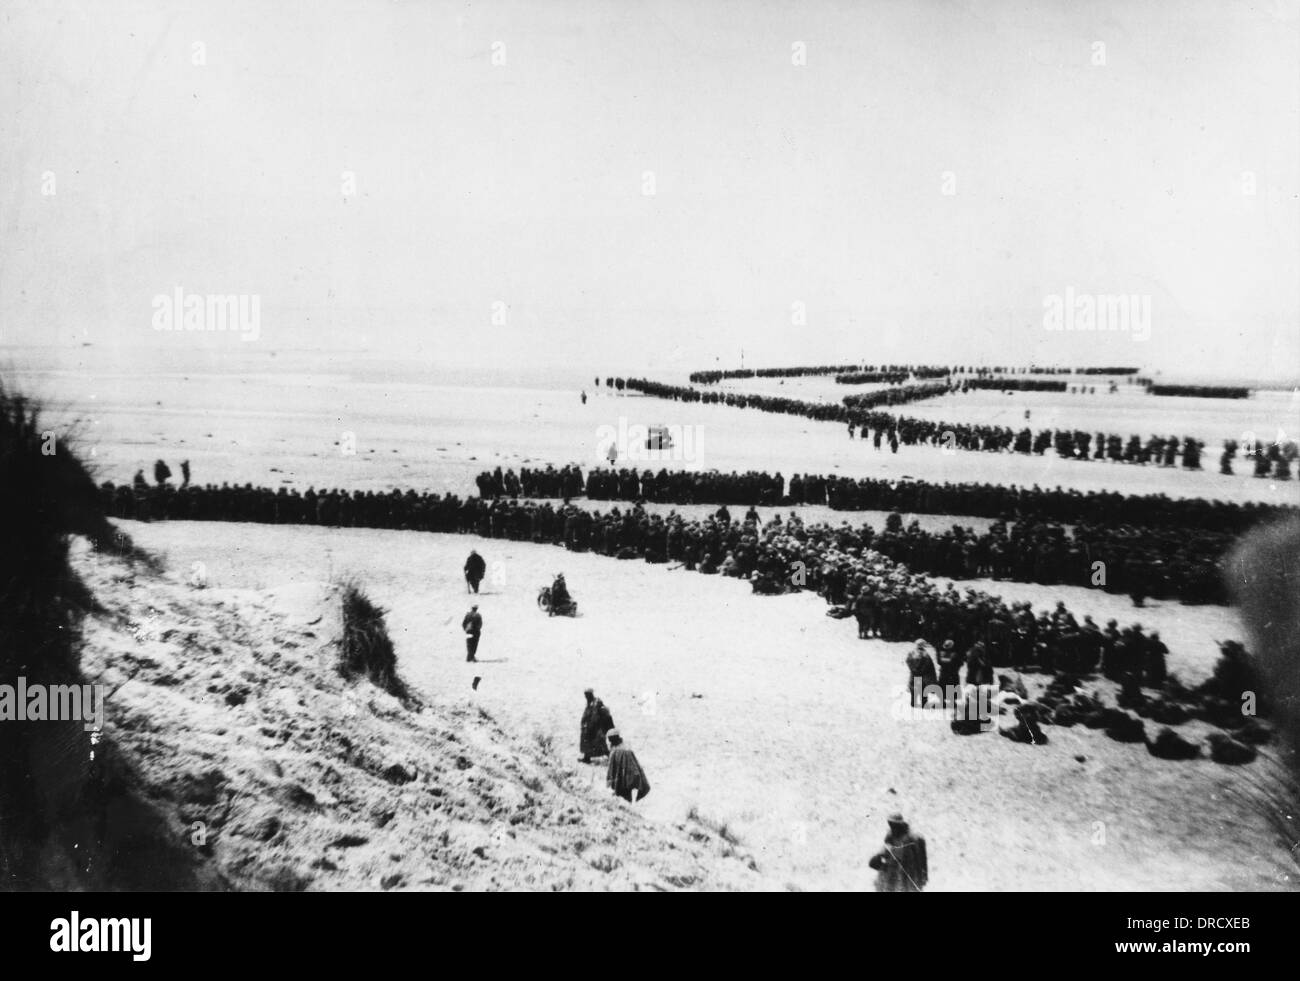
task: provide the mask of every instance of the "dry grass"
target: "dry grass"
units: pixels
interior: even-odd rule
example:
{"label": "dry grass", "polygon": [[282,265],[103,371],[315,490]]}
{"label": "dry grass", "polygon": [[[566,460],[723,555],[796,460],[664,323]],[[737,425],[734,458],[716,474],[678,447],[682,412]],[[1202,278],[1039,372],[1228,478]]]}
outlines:
{"label": "dry grass", "polygon": [[412,703],[412,694],[397,672],[397,658],[385,621],[386,611],[372,602],[356,581],[349,580],[342,583],[342,614],[343,632],[340,644],[340,671],[347,678],[365,676],[373,684],[406,703]]}

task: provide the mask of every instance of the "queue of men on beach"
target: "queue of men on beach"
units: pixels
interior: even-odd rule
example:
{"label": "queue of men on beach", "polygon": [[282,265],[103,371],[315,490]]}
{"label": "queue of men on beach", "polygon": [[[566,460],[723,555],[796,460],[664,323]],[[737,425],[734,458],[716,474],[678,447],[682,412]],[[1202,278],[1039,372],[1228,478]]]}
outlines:
{"label": "queue of men on beach", "polygon": [[[894,404],[947,394],[947,384],[905,386],[846,398],[843,403],[813,402],[783,397],[701,389],[633,378],[616,380],[628,389],[658,398],[691,403],[716,404],[805,417],[812,420],[838,422],[879,450],[886,443],[894,453],[901,446],[929,446],[948,451],[1010,452],[1041,455],[1051,448],[1063,458],[1143,465],[1180,466],[1187,471],[1200,471],[1204,442],[1194,437],[1131,435],[1126,439],[1118,434],[1090,433],[1073,430],[1040,430],[1036,435],[1031,429],[910,417],[875,408],[878,404]],[[1246,450],[1256,463],[1255,476],[1291,480],[1293,466],[1300,455],[1300,446],[1295,439],[1279,439],[1270,443],[1259,439]],[[1221,457],[1221,472],[1232,473],[1231,467],[1223,468]]]}
{"label": "queue of men on beach", "polygon": [[583,493],[583,477],[578,466],[567,465],[557,470],[554,466],[549,464],[543,469],[521,467],[517,476],[513,469],[503,472],[499,466],[494,471],[481,473],[475,480],[481,497],[574,497]]}
{"label": "queue of men on beach", "polygon": [[[695,503],[776,506],[825,505],[837,510],[859,510],[997,518],[1006,521],[1028,519],[1065,524],[1121,524],[1139,527],[1164,526],[1238,534],[1266,519],[1296,512],[1298,508],[1255,502],[1238,503],[1198,498],[1172,498],[1163,494],[1131,495],[1116,492],[975,483],[795,475],[787,481],[780,473],[646,470],[594,468],[582,483],[589,499],[684,504]],[[251,484],[191,484],[188,462],[181,464],[185,480],[178,488],[169,481],[170,469],[164,464],[153,487],[138,472],[132,484],[103,483],[100,493],[107,512],[130,519],[223,520],[375,527],[426,528],[434,511],[446,511],[447,496],[394,490],[388,492],[256,487]],[[487,500],[507,497],[496,491],[496,473],[486,474]],[[581,476],[580,467],[569,465],[570,474]],[[465,505],[480,513],[479,505]]]}
{"label": "queue of men on beach", "polygon": [[1147,598],[1195,604],[1226,604],[1228,600],[1220,563],[1236,539],[1229,534],[1172,528],[1078,524],[1071,529],[1059,524],[1021,521],[1009,527],[1000,520],[983,533],[958,525],[940,532],[925,532],[915,519],[904,531],[894,515],[890,515],[884,531],[871,538],[871,548],[919,572],[956,579],[983,578],[1102,589],[1107,592],[1131,596],[1135,606],[1142,606]]}
{"label": "queue of men on beach", "polygon": [[[907,478],[898,480],[794,474],[787,482],[782,474],[751,470],[743,472],[621,468],[617,470],[597,467],[588,472],[584,486],[588,500],[616,500],[676,504],[711,504],[772,506],[823,505],[839,511],[872,510],[988,517],[1010,520],[1029,518],[1064,523],[1123,523],[1131,525],[1167,525],[1235,533],[1244,531],[1262,519],[1298,510],[1271,504],[1226,502],[1199,498],[1172,498],[1164,494],[1130,495],[1112,491],[1083,491],[1059,486],[1048,488],[968,482],[932,482]],[[494,472],[489,482],[496,483],[499,479]],[[488,497],[507,497],[499,492]]]}
{"label": "queue of men on beach", "polygon": [[[106,486],[102,489],[107,513],[117,517],[148,519],[234,520],[472,532],[485,536],[560,543],[570,549],[658,563],[681,562],[687,567],[752,579],[758,592],[781,591],[781,576],[760,565],[756,543],[737,538],[738,522],[685,522],[631,508],[603,514],[583,508],[423,494],[325,491],[321,493],[224,486]],[[1091,587],[1130,595],[1138,607],[1149,597],[1199,603],[1224,600],[1218,562],[1233,538],[1227,533],[1196,528],[1079,522],[1072,530],[1053,522],[1017,521],[1011,528],[998,524],[981,534],[958,526],[941,533],[923,532],[915,521],[906,531],[892,515],[884,529],[838,527],[836,535],[889,557],[915,572],[959,578],[989,578]],[[1275,507],[1167,500],[1159,503],[1203,525],[1230,527],[1283,510]],[[1108,497],[1057,493],[1038,492],[1040,509],[1068,514],[1072,503],[1091,516]],[[1152,512],[1150,498],[1120,498],[1114,510]]]}
{"label": "queue of men on beach", "polygon": [[[983,534],[959,525],[938,533],[925,532],[915,520],[904,532],[893,515],[881,535],[864,543],[918,571],[961,579],[988,578],[1096,588],[1131,596],[1138,607],[1149,597],[1198,604],[1227,602],[1219,563],[1235,539],[1230,532],[1193,527],[1119,523],[1121,516],[1094,523],[1080,519],[1073,528],[1048,520],[1018,520],[1010,528],[1000,520]],[[729,503],[752,502],[767,504],[781,499],[782,478],[751,471],[743,474],[698,473],[690,495]],[[587,483],[598,499],[648,493],[647,499],[661,498],[659,477],[651,472],[592,470]],[[1155,499],[1155,505],[1164,504],[1203,524],[1235,525],[1271,511],[1262,506],[1197,507],[1198,502]],[[1097,513],[1100,494],[1074,498],[1086,513]],[[1131,510],[1133,499],[1121,499],[1120,513]],[[802,483],[796,474],[791,487],[802,491]],[[840,488],[832,484],[832,498]]]}
{"label": "queue of men on beach", "polygon": [[[934,580],[872,550],[873,532],[843,523],[805,522],[792,512],[785,520],[778,513],[762,525],[754,508],[735,521],[725,507],[700,521],[648,513],[640,507],[599,512],[578,507],[442,495],[309,492],[301,498],[248,488],[190,488],[166,491],[168,508],[155,510],[155,517],[285,522],[478,534],[483,537],[548,543],[623,559],[632,559],[747,580],[756,594],[816,590],[833,606],[847,609],[865,587],[879,609],[869,633],[892,641],[921,636],[935,644],[951,638],[968,646],[979,638],[989,644],[993,664],[1038,664],[1049,668],[1069,661],[1069,617],[1033,615],[1021,604],[1006,605],[1001,599],[971,588],[959,593],[953,584],[942,587]],[[103,487],[108,513],[114,517],[136,518],[139,509],[132,488]],[[277,510],[280,501],[291,501],[289,515]]]}

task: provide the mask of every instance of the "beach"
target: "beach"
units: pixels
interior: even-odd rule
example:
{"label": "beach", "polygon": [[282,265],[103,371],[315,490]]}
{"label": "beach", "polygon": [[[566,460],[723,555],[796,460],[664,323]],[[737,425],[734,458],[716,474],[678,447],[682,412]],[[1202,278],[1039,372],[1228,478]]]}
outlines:
{"label": "beach", "polygon": [[[757,597],[741,582],[531,544],[411,532],[186,522],[120,523],[180,581],[201,566],[208,588],[268,594],[355,579],[386,609],[402,673],[421,695],[454,706],[480,705],[512,733],[554,739],[556,763],[598,787],[604,771],[574,763],[581,689],[594,685],[651,773],[655,789],[642,811],[667,828],[694,812],[738,835],[764,873],[796,889],[867,888],[872,876],[863,864],[888,812],[902,808],[930,835],[933,889],[1272,889],[1289,883],[1242,773],[1203,759],[1174,765],[1092,729],[1051,727],[1048,747],[1025,747],[991,735],[954,740],[940,713],[905,721],[894,717],[907,644],[861,641],[812,594]],[[349,374],[269,371],[238,376],[174,373],[149,377],[41,372],[24,379],[64,418],[78,418],[78,442],[104,478],[122,482],[157,458],[189,460],[196,482],[473,494],[473,477],[483,469],[601,464],[600,427],[658,424],[697,427],[692,459],[657,461],[663,466],[1018,483],[1242,501],[1295,501],[1295,485],[1162,468],[905,447],[896,455],[848,438],[842,427],[789,416],[620,395],[579,382],[534,387],[427,385],[411,380],[383,383]],[[977,580],[956,583],[1048,611],[1061,599],[1077,614],[1158,628],[1171,648],[1169,670],[1191,686],[1210,676],[1220,641],[1245,637],[1233,610],[1155,601],[1139,612],[1126,597],[1091,589]],[[479,603],[487,623],[478,667],[464,664],[459,622],[469,603],[459,569],[471,546],[488,558],[489,575]],[[901,412],[1009,422],[994,407],[1052,397],[978,392],[904,406]],[[1133,419],[1134,392],[1060,399],[1051,418],[1099,427]],[[579,619],[547,618],[536,609],[536,591],[562,569],[581,605]],[[1290,400],[1227,405],[1237,420],[1275,418],[1292,425]],[[760,508],[760,518],[796,510],[807,520],[884,523],[884,513]],[[930,531],[961,523],[985,530],[989,519],[919,514]],[[715,507],[650,505],[652,511],[699,518]],[[1207,422],[1195,404],[1178,433]],[[1177,413],[1181,399],[1154,400],[1163,413]],[[340,451],[351,432],[356,453]]]}

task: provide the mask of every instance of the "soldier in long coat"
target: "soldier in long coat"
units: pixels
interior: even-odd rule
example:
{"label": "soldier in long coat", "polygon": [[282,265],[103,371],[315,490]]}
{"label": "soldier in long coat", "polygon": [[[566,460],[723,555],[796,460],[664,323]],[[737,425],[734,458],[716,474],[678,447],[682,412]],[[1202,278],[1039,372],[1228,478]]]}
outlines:
{"label": "soldier in long coat", "polygon": [[886,836],[883,849],[870,859],[869,866],[877,871],[876,892],[921,892],[928,881],[928,861],[925,841],[923,837],[912,832],[902,815],[895,813],[888,818],[889,832]]}
{"label": "soldier in long coat", "polygon": [[651,787],[633,751],[623,743],[617,729],[612,729],[606,734],[610,747],[610,759],[607,774],[607,786],[618,796],[631,802],[642,799],[650,792]]}
{"label": "soldier in long coat", "polygon": [[608,754],[606,739],[608,732],[614,729],[614,719],[603,701],[596,697],[592,688],[587,688],[584,692],[586,703],[580,722],[580,750],[582,754],[580,762],[590,763],[593,757],[602,757]]}

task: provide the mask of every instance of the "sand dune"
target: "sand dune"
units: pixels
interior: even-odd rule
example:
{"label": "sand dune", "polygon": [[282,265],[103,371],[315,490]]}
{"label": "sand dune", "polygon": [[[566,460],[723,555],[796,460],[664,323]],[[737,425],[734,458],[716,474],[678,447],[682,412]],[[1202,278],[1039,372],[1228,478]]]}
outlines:
{"label": "sand dune", "polygon": [[[78,571],[113,614],[88,622],[81,664],[88,680],[108,686],[106,734],[137,775],[137,791],[163,817],[171,840],[189,845],[203,882],[220,887],[257,890],[550,889],[756,889],[769,883],[733,844],[698,821],[649,821],[562,760],[546,733],[499,724],[488,707],[458,693],[432,693],[421,710],[408,709],[366,682],[347,683],[335,671],[339,600],[335,586],[305,579],[273,589],[195,588],[181,576],[160,582],[81,547],[74,556]],[[150,863],[170,861],[158,851],[136,847],[114,861],[148,880]]]}

